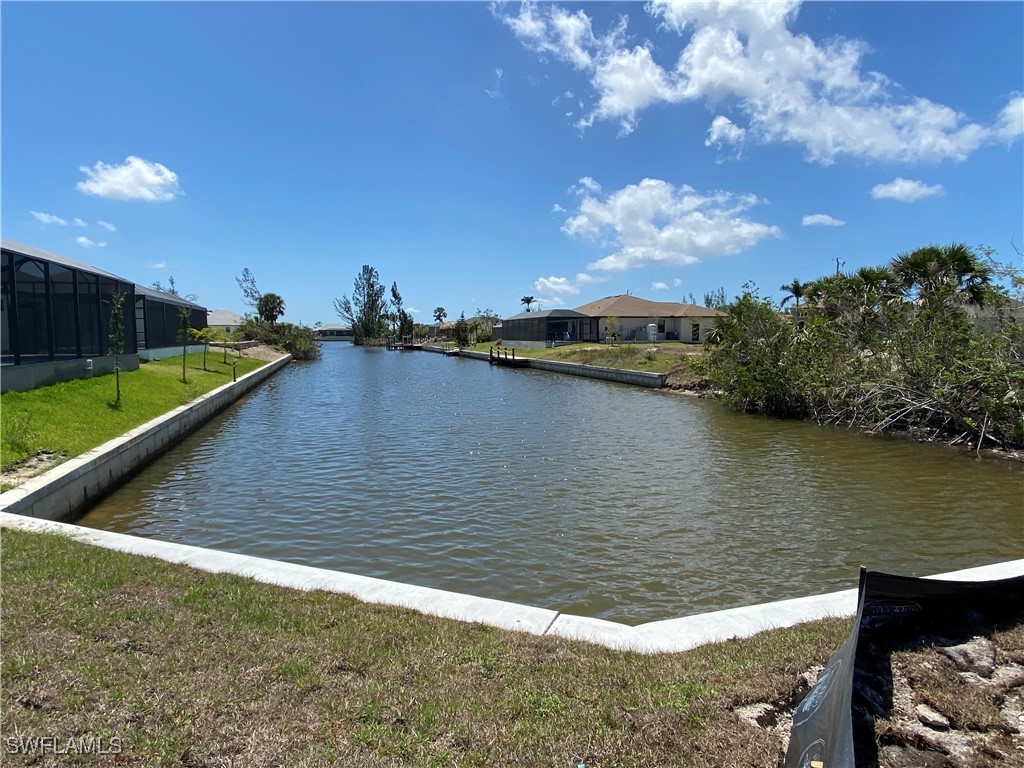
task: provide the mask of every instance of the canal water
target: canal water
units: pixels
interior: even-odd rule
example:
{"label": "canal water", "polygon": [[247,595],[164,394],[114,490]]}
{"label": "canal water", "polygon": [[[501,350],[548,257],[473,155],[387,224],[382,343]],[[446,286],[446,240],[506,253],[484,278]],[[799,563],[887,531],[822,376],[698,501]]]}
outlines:
{"label": "canal water", "polygon": [[367,349],[327,343],[321,361],[292,364],[153,464],[81,519],[82,525],[502,599],[633,624],[856,586],[859,566],[902,574],[923,575],[1024,557],[1024,470],[1008,462],[981,460],[946,447],[867,437],[846,431],[734,413],[717,404],[664,392],[425,353]]}

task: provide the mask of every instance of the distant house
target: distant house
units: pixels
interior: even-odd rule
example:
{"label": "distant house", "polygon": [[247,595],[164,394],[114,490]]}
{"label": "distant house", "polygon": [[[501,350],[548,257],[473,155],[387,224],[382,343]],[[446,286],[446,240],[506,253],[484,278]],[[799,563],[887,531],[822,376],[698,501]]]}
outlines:
{"label": "distant house", "polygon": [[447,321],[448,322],[436,323],[432,326],[433,334],[435,338],[441,338],[450,339],[454,338],[456,326],[455,322]]}
{"label": "distant house", "polygon": [[317,340],[322,341],[354,341],[353,330],[349,327],[334,323],[327,324],[323,324],[314,329],[314,334]]}
{"label": "distant house", "polygon": [[216,309],[208,312],[207,319],[207,326],[211,328],[219,330],[227,334],[232,334],[245,319],[236,313],[226,309]]}
{"label": "distant house", "polygon": [[1024,323],[1024,301],[1007,298],[993,303],[988,303],[983,307],[968,305],[964,307],[967,316],[978,326],[990,331],[996,330],[1007,320],[1019,323]]}
{"label": "distant house", "polygon": [[[575,312],[591,317],[598,321],[598,334],[601,341],[612,335],[623,341],[643,341],[649,339],[649,326],[654,325],[653,340],[664,341],[703,342],[707,333],[714,327],[717,318],[724,316],[723,312],[698,305],[673,302],[657,302],[626,294],[607,297],[575,308]],[[613,326],[609,327],[609,318],[614,318]]]}

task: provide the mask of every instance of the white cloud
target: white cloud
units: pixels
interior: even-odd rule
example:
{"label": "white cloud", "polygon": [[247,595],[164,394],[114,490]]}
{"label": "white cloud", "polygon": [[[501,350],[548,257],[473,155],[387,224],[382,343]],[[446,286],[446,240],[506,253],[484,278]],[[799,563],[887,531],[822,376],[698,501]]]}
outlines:
{"label": "white cloud", "polygon": [[90,178],[77,184],[77,189],[83,193],[118,200],[168,201],[182,194],[175,173],[162,164],[150,162],[136,156],[129,156],[122,165],[109,165],[100,161],[91,168],[82,165],[79,169]]}
{"label": "white cloud", "polygon": [[590,275],[586,273],[578,273],[573,279],[555,276],[539,277],[534,284],[534,290],[539,294],[551,297],[551,302],[566,296],[578,295],[582,287],[607,281],[608,277]]}
{"label": "white cloud", "polygon": [[876,199],[891,199],[903,202],[912,202],[929,197],[942,195],[944,190],[941,184],[928,185],[920,181],[898,177],[891,182],[874,186],[871,191],[871,196]]}
{"label": "white cloud", "polygon": [[618,122],[622,136],[635,130],[642,110],[659,103],[701,102],[726,114],[717,114],[707,133],[706,146],[791,143],[803,147],[809,161],[829,166],[842,156],[887,162],[962,161],[985,144],[1015,140],[1024,135],[1024,97],[1015,93],[992,125],[984,125],[950,107],[904,93],[899,84],[863,65],[869,47],[865,42],[838,37],[820,41],[789,30],[798,15],[800,2],[751,2],[747,0],[700,0],[684,3],[667,0],[654,0],[644,7],[660,24],[660,30],[686,39],[676,62],[657,62],[653,53],[674,47],[654,43],[626,46],[626,18],[604,35],[594,34],[591,21],[582,10],[572,14],[556,6],[521,5],[518,16],[499,16],[529,50],[564,61],[588,75],[597,97],[596,106],[575,123],[585,129],[602,120]]}
{"label": "white cloud", "polygon": [[52,224],[62,226],[67,226],[68,222],[61,217],[43,212],[34,211],[30,211],[31,215],[43,224]]}
{"label": "white cloud", "polygon": [[88,227],[88,223],[80,218],[75,218],[72,222],[73,225],[79,227]]}
{"label": "white cloud", "polygon": [[707,132],[708,137],[705,141],[705,146],[721,146],[724,144],[734,145],[742,143],[746,135],[746,131],[735,124],[725,116],[717,115],[713,120]]}
{"label": "white cloud", "polygon": [[802,226],[811,226],[818,225],[823,226],[838,227],[846,225],[845,221],[826,214],[812,214],[803,216],[802,221]]}
{"label": "white cloud", "polygon": [[588,265],[587,269],[614,272],[655,264],[682,266],[693,264],[706,257],[739,253],[769,236],[779,237],[782,233],[778,227],[754,221],[744,215],[745,211],[760,201],[753,195],[717,191],[703,196],[685,184],[677,188],[665,181],[648,178],[601,198],[587,193],[579,203],[578,213],[565,221],[561,230],[570,235],[617,247],[617,251]]}
{"label": "white cloud", "polygon": [[108,222],[101,220],[97,221],[97,223],[100,226],[112,232],[118,231],[117,230],[116,226]]}
{"label": "white cloud", "polygon": [[552,207],[551,212],[554,213],[562,213],[566,212],[566,209],[556,202]]}
{"label": "white cloud", "polygon": [[166,267],[166,262],[162,260],[155,262],[149,262],[145,265],[147,269],[162,269]]}
{"label": "white cloud", "polygon": [[568,192],[583,196],[590,194],[595,194],[601,192],[601,185],[591,177],[587,176],[579,179],[577,183],[569,187]]}
{"label": "white cloud", "polygon": [[422,313],[422,310],[411,306],[407,308],[407,312],[408,312],[412,315],[418,315]]}
{"label": "white cloud", "polygon": [[638,121],[637,112],[655,103],[679,101],[682,97],[680,90],[667,73],[653,61],[650,50],[642,46],[637,46],[630,50],[619,50],[604,58],[594,71],[592,82],[600,94],[598,104],[593,112],[578,122],[577,126],[583,128],[591,126],[595,119],[618,119],[620,127],[620,135],[627,135],[635,129]]}
{"label": "white cloud", "polygon": [[669,286],[664,282],[660,281],[656,281],[651,283],[651,290],[654,292],[658,292],[665,291],[669,290]]}
{"label": "white cloud", "polygon": [[679,278],[673,278],[672,283],[673,287],[680,287],[682,284],[682,280]]}
{"label": "white cloud", "polygon": [[79,236],[73,239],[75,243],[82,247],[88,248],[99,247],[107,247],[107,242],[95,242],[85,236]]}
{"label": "white cloud", "polygon": [[492,99],[503,99],[503,94],[501,90],[501,79],[504,71],[500,68],[496,68],[494,71],[490,81],[490,87],[483,90],[487,96]]}
{"label": "white cloud", "polygon": [[1011,99],[1001,112],[995,131],[998,138],[1010,142],[1014,141],[1024,135],[1024,97],[1018,94]]}
{"label": "white cloud", "polygon": [[593,33],[590,19],[582,10],[572,13],[553,5],[539,6],[533,2],[525,2],[520,5],[518,16],[502,16],[492,4],[492,11],[509,27],[524,46],[543,56],[550,55],[567,62],[579,70],[587,70],[593,66],[593,49],[600,43]]}

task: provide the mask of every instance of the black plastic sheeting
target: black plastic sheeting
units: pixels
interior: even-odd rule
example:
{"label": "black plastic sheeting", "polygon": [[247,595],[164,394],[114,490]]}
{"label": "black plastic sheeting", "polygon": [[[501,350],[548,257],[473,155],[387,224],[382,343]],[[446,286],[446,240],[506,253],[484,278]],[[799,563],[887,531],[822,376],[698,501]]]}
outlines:
{"label": "black plastic sheeting", "polygon": [[876,661],[868,657],[913,638],[943,635],[981,625],[993,625],[1019,621],[1024,611],[1024,576],[1000,580],[977,582],[948,581],[899,576],[861,570],[855,628],[844,644],[831,658],[815,684],[794,712],[789,745],[784,768],[847,768],[872,764],[871,755],[861,754],[873,747],[873,731],[867,734],[862,726],[859,740],[855,731],[860,725],[854,719],[854,697],[866,695],[857,688],[858,673]]}

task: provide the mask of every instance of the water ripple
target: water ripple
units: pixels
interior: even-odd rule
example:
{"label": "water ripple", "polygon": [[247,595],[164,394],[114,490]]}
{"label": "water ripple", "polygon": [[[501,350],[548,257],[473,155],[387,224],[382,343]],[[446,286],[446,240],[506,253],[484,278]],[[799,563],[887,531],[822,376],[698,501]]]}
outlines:
{"label": "water ripple", "polygon": [[81,524],[504,599],[633,623],[853,586],[859,565],[908,573],[937,572],[1024,556],[1024,473],[1015,467],[972,460],[945,449],[862,437],[843,431],[735,414],[711,403],[591,380],[507,369],[424,353],[399,353],[334,344],[317,363],[292,365],[171,451],[91,511]]}

